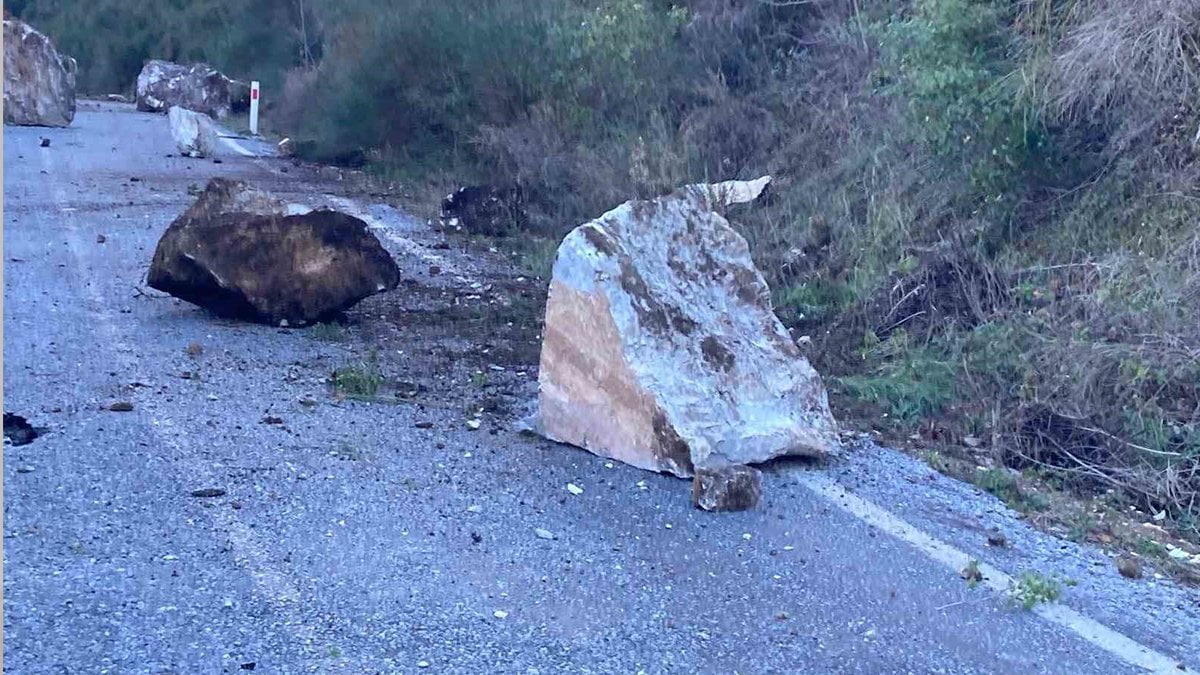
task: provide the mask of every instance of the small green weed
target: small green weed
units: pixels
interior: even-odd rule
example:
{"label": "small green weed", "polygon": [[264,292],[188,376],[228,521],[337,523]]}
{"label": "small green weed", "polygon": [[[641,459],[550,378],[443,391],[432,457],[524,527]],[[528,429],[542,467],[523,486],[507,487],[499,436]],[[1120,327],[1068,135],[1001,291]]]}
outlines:
{"label": "small green weed", "polygon": [[1011,508],[1019,512],[1045,511],[1050,505],[1044,496],[1027,492],[1021,488],[1016,478],[1005,469],[989,469],[977,471],[974,477],[974,482],[977,486],[1001,499]]}
{"label": "small green weed", "polygon": [[340,342],[346,339],[346,333],[344,327],[335,323],[317,323],[309,329],[310,334],[313,338],[324,341],[333,342]]}
{"label": "small green weed", "polygon": [[1073,580],[1063,580],[1034,571],[1026,571],[1021,574],[1009,591],[1010,599],[1024,609],[1029,610],[1042,603],[1056,602],[1062,596],[1064,584],[1070,586],[1076,585]]}
{"label": "small green weed", "polygon": [[383,384],[384,380],[378,369],[377,356],[373,351],[366,361],[356,365],[346,366],[336,369],[332,375],[332,382],[336,391],[350,398],[363,399],[373,399],[378,393]]}
{"label": "small green weed", "polygon": [[838,380],[854,397],[883,407],[891,416],[904,422],[910,422],[936,413],[952,400],[955,393],[955,369],[952,364],[940,359],[928,348],[921,348],[905,353],[900,353],[881,364],[872,375],[842,377]]}
{"label": "small green weed", "polygon": [[827,280],[818,280],[784,288],[775,294],[774,305],[780,309],[795,312],[800,320],[818,321],[826,318],[844,309],[854,301],[854,293],[846,284]]}

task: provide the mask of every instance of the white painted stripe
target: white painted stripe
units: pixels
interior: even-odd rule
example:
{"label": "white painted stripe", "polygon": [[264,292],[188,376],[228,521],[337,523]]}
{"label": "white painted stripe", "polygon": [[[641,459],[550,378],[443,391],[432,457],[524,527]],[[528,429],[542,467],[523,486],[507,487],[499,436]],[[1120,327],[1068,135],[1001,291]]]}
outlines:
{"label": "white painted stripe", "polygon": [[[269,541],[249,527],[230,511],[223,509],[205,509],[215,534],[228,540],[234,563],[245,571],[251,581],[254,594],[272,608],[282,619],[282,630],[286,630],[306,654],[308,668],[314,671],[325,659],[322,634],[305,616],[301,589],[287,568],[274,563]],[[160,446],[171,451],[170,461],[181,483],[208,485],[216,485],[221,472],[194,449],[204,443],[188,443],[190,431],[178,427],[159,412],[155,397],[143,397],[138,400],[139,413],[133,413],[142,422],[149,421],[148,428]],[[65,207],[67,196],[58,172],[54,156],[42,153],[42,165],[52,177],[50,191],[63,224],[69,250],[83,279],[88,279],[91,268],[89,250],[84,243],[76,215]],[[83,283],[84,300],[98,332],[104,333],[99,345],[114,346],[126,343],[126,337],[110,308],[112,303],[101,292],[99,284]],[[137,372],[137,358],[117,349],[105,347],[105,358],[127,374]],[[354,657],[347,657],[357,672],[367,672],[369,665]]]}
{"label": "white painted stripe", "polygon": [[358,218],[367,223],[370,228],[381,233],[400,248],[405,254],[419,259],[427,264],[439,266],[456,281],[461,284],[469,286],[477,282],[468,277],[466,273],[440,255],[434,253],[426,247],[396,232],[384,222],[376,218],[349,199],[327,194],[326,199],[343,211]]}
{"label": "white painted stripe", "polygon": [[[930,558],[957,574],[974,559],[966,553],[925,533],[877,505],[847,491],[826,474],[808,471],[797,474],[797,481],[841,510],[878,529],[917,548]],[[1161,674],[1186,672],[1178,669],[1179,661],[1140,643],[1064,605],[1051,603],[1035,606],[1032,611],[1045,620],[1078,635],[1085,640],[1133,666]],[[1015,582],[1011,576],[989,564],[978,562],[978,568],[984,577],[983,584],[998,593],[1006,593]]]}
{"label": "white painted stripe", "polygon": [[246,157],[257,157],[256,154],[247,149],[235,140],[224,136],[219,136],[220,140],[228,147],[235,152]]}

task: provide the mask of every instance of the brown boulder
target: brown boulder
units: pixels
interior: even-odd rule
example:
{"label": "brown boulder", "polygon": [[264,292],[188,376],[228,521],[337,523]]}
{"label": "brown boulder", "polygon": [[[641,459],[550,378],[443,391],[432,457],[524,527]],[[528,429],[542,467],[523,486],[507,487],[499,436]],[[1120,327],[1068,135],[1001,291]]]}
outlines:
{"label": "brown boulder", "polygon": [[223,316],[270,323],[305,325],[328,319],[366,297],[394,288],[399,283],[399,269],[362,220],[336,211],[298,209],[236,181],[213,179],[194,204],[170,225],[158,243],[148,275],[148,285]]}

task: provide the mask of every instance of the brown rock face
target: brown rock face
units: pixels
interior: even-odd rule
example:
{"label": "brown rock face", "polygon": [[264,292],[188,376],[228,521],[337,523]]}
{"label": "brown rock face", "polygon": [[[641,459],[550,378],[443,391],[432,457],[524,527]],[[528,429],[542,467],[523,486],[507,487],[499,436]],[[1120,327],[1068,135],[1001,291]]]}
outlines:
{"label": "brown rock face", "polygon": [[717,469],[698,469],[693,480],[692,495],[693,504],[698,508],[708,511],[739,511],[753,509],[761,499],[761,472],[753,467],[743,466],[731,466]]}
{"label": "brown rock face", "polygon": [[157,247],[148,276],[150,286],[207,309],[220,316],[272,323],[286,321],[292,325],[305,325],[331,317],[371,295],[394,288],[400,280],[397,265],[360,219],[328,209],[288,214],[287,204],[236,181],[214,179],[191,207],[167,228]]}
{"label": "brown rock face", "polygon": [[19,20],[5,19],[4,24],[4,120],[6,124],[63,127],[70,125],[76,112],[76,63],[73,58],[59,54],[48,37]]}
{"label": "brown rock face", "polygon": [[176,106],[218,118],[248,106],[249,96],[249,86],[229,78],[208,64],[198,63],[187,66],[159,60],[151,60],[145,64],[137,79],[136,88],[136,102],[138,110],[146,112],[165,112]]}
{"label": "brown rock face", "polygon": [[772,311],[768,286],[751,262],[747,244],[714,209],[757,198],[769,180],[690,186],[661,199],[628,203],[571,232],[559,247],[548,298],[539,375],[539,407],[535,426],[544,436],[646,469],[690,477],[696,470],[761,462],[780,455],[824,456],[838,446],[837,431],[820,377],[808,364]]}

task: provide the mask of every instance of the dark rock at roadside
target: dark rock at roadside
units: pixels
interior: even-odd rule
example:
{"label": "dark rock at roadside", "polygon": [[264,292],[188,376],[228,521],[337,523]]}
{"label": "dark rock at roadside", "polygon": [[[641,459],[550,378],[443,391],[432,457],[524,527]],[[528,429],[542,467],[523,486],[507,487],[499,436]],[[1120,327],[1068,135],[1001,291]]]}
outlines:
{"label": "dark rock at roadside", "polygon": [[444,198],[441,210],[441,219],[447,226],[458,227],[471,234],[502,237],[524,227],[527,221],[524,196],[519,187],[505,187],[485,185],[463,187]]}

